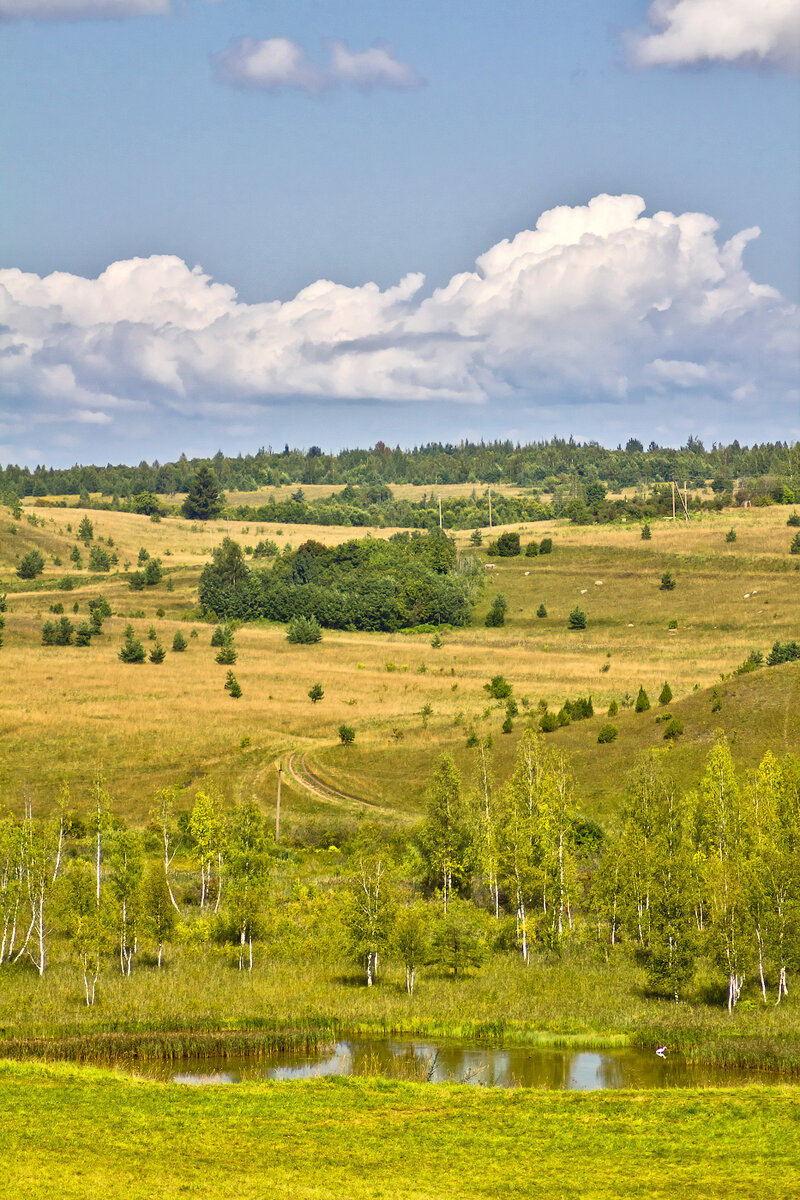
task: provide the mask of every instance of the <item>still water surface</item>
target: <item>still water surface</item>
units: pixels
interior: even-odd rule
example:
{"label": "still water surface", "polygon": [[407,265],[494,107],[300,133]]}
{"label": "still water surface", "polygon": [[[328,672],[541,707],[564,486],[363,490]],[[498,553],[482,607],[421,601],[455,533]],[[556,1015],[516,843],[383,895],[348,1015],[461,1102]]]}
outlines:
{"label": "still water surface", "polygon": [[148,1064],[143,1074],[184,1084],[230,1084],[256,1079],[288,1080],[333,1075],[377,1075],[395,1078],[464,1082],[479,1086],[512,1087],[521,1086],[552,1090],[643,1089],[669,1087],[726,1086],[785,1081],[768,1072],[689,1064],[677,1055],[657,1056],[654,1049],[627,1048],[618,1050],[584,1051],[518,1048],[505,1049],[412,1039],[349,1039],[338,1042],[332,1050],[313,1056],[275,1054],[269,1058],[196,1058],[174,1063]]}

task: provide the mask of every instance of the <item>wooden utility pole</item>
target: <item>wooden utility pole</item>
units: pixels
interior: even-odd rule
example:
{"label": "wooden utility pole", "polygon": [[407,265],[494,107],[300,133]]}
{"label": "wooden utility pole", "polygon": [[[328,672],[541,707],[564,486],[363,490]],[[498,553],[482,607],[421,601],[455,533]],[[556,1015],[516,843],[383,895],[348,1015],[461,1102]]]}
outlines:
{"label": "wooden utility pole", "polygon": [[675,480],[671,481],[672,499],[672,518],[674,522],[676,519],[675,492],[675,485],[674,481]]}
{"label": "wooden utility pole", "polygon": [[279,762],[277,781],[276,817],[275,828],[275,843],[278,845],[280,833],[281,794],[282,776],[282,766]]}

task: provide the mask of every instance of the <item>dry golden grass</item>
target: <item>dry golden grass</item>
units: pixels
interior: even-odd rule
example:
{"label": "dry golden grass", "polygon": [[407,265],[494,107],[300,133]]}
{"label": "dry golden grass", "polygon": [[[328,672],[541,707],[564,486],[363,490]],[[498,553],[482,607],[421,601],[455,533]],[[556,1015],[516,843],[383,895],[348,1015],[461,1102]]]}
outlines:
{"label": "dry golden grass", "polygon": [[[160,557],[174,584],[130,592],[123,573],[102,577],[67,570],[80,510],[32,510],[45,524],[34,528],[24,518],[12,536],[5,510],[0,515],[0,570],[9,587],[22,586],[12,573],[18,556],[34,546],[63,559],[62,568],[47,567],[43,586],[10,594],[4,645],[0,654],[6,686],[0,695],[0,726],[5,737],[0,776],[3,800],[17,807],[26,788],[45,806],[66,778],[80,799],[94,772],[102,768],[122,810],[138,821],[145,818],[154,787],[174,782],[191,793],[202,781],[215,780],[231,799],[254,794],[269,810],[274,798],[277,762],[293,750],[305,750],[322,775],[344,791],[410,815],[417,812],[434,757],[445,749],[466,760],[466,732],[492,733],[501,763],[510,760],[516,738],[499,734],[505,710],[490,701],[483,686],[492,675],[503,674],[514,684],[515,697],[559,707],[565,698],[592,693],[597,713],[644,685],[654,700],[666,678],[678,703],[716,682],[756,648],[800,635],[800,564],[789,555],[785,508],[728,512],[683,523],[654,522],[652,541],[641,542],[638,526],[576,527],[555,523],[520,526],[523,541],[552,534],[556,550],[548,557],[495,560],[471,628],[445,634],[442,649],[431,649],[429,636],[328,632],[318,647],[289,646],[283,627],[251,626],[238,631],[236,673],[244,695],[234,702],[222,688],[227,668],[215,664],[209,626],[179,620],[195,604],[198,575],[215,542],[227,534],[248,545],[265,536],[296,545],[310,536],[332,544],[369,531],[217,521],[203,527],[174,517],[157,522],[127,514],[91,512],[96,537],[112,537],[121,562],[135,567],[139,546]],[[52,603],[79,604],[78,621],[87,615],[87,598],[103,593],[116,614],[89,648],[41,648],[39,631]],[[635,739],[595,750],[597,719],[553,736],[580,751],[586,804],[606,807],[608,787],[597,777],[598,765],[613,762],[618,775]],[[133,624],[144,642],[151,623],[168,652],[163,665],[126,666],[116,659],[124,627],[136,612]],[[284,796],[288,811],[320,814],[330,806],[286,782]],[[498,590],[509,598],[508,625],[486,630],[482,618]],[[567,614],[577,604],[588,613],[589,627],[582,633],[567,630]],[[183,655],[168,651],[177,628],[199,631]],[[357,729],[355,746],[340,747],[336,730],[343,721]],[[72,593],[48,585],[67,572],[80,582]],[[312,706],[306,692],[318,680],[326,690],[323,702]],[[672,593],[658,588],[665,568],[678,580]],[[363,805],[338,804],[343,811],[371,811]],[[723,538],[732,525],[739,537],[731,546]],[[541,601],[549,611],[544,621],[534,615]],[[469,534],[456,537],[465,549]]]}

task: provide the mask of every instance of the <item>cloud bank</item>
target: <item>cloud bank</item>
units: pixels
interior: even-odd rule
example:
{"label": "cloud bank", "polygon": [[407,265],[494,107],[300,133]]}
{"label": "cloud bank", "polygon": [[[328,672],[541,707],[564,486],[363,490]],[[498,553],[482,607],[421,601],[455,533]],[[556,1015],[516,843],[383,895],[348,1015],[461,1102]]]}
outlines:
{"label": "cloud bank", "polygon": [[412,273],[384,291],[373,282],[351,288],[320,278],[286,302],[241,303],[233,289],[171,255],[114,262],[95,280],[57,272],[44,278],[15,269],[0,271],[0,351],[8,410],[27,422],[125,423],[127,410],[141,408],[190,417],[200,414],[222,421],[279,402],[337,404],[348,402],[484,405],[489,402],[526,411],[585,404],[637,407],[644,399],[667,412],[677,396],[683,405],[721,405],[728,414],[751,413],[755,402],[798,423],[799,312],[772,288],[755,283],[742,264],[743,250],[759,230],[745,230],[720,245],[715,220],[702,213],[644,215],[644,201],[635,195],[599,195],[586,206],[556,208],[542,214],[535,227],[492,246],[474,267],[423,297],[424,276]]}
{"label": "cloud bank", "polygon": [[171,0],[0,0],[0,20],[72,20],[154,15],[161,15],[171,11]]}
{"label": "cloud bank", "polygon": [[413,90],[425,85],[410,65],[396,60],[392,44],[380,41],[363,51],[352,51],[343,39],[328,39],[323,43],[329,60],[325,67],[315,66],[301,46],[287,38],[280,37],[258,40],[248,37],[241,37],[234,40],[226,49],[211,56],[213,70],[219,82],[241,89],[255,89],[273,93],[293,89],[316,95],[340,86],[351,86],[365,92],[379,87],[400,90]]}
{"label": "cloud bank", "polygon": [[627,42],[634,64],[643,67],[663,65],[676,66],[713,62],[765,65],[797,70],[800,65],[800,0],[653,0],[648,13],[651,32],[628,35]]}

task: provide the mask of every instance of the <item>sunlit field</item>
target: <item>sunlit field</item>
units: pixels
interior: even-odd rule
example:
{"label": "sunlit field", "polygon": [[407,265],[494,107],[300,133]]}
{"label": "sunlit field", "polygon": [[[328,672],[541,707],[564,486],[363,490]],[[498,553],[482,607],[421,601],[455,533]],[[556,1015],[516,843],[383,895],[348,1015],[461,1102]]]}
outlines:
{"label": "sunlit field", "polygon": [[[281,625],[259,624],[237,630],[235,673],[244,694],[234,701],[222,687],[227,669],[215,663],[210,627],[197,616],[197,585],[202,566],[225,535],[248,547],[265,538],[296,547],[308,538],[336,544],[353,536],[387,536],[393,531],[162,519],[90,511],[96,540],[110,538],[120,563],[108,576],[75,569],[69,558],[82,510],[26,507],[20,523],[0,514],[0,567],[9,595],[2,663],[7,684],[0,697],[4,745],[0,776],[3,801],[17,810],[27,793],[41,810],[50,804],[61,779],[71,783],[78,807],[95,771],[102,771],[121,810],[137,822],[145,819],[155,787],[174,782],[188,794],[204,780],[214,779],[232,801],[253,794],[269,812],[274,804],[278,765],[295,751],[348,798],[322,799],[285,777],[283,795],[288,819],[338,809],[411,819],[419,812],[436,752],[447,750],[468,770],[467,735],[492,736],[500,765],[511,761],[518,734],[543,699],[555,710],[568,698],[592,694],[596,717],[551,734],[554,743],[574,754],[582,804],[589,814],[611,812],[620,777],[642,746],[664,743],[655,700],[665,679],[674,693],[670,708],[687,729],[672,753],[687,775],[700,764],[716,728],[735,736],[737,757],[748,766],[771,747],[781,754],[797,747],[800,673],[795,663],[720,683],[754,648],[767,652],[774,640],[799,636],[800,580],[784,508],[738,510],[676,522],[654,521],[651,541],[642,541],[638,525],[575,527],[560,521],[518,526],[523,543],[551,535],[555,547],[551,556],[486,559],[486,546],[472,550],[467,532],[456,535],[460,549],[489,564],[471,628],[443,632],[441,648],[431,647],[431,635],[327,632],[319,646],[291,646]],[[87,616],[87,599],[103,594],[115,613],[89,647],[42,647],[40,626],[59,602],[76,623]],[[163,664],[124,665],[116,656],[128,621],[149,650],[151,627],[168,653]],[[511,734],[500,733],[506,709],[488,696],[483,686],[498,672],[511,681],[520,710]],[[165,576],[158,586],[131,592],[125,570],[136,571],[139,547],[160,558]],[[29,585],[15,577],[15,563],[30,548],[40,548],[47,561],[44,575]],[[598,747],[597,732],[613,700],[620,704],[618,741]],[[482,619],[498,591],[509,599],[506,626],[487,630]],[[638,716],[625,706],[644,684],[654,709]],[[576,604],[588,614],[586,631],[569,631],[566,617]],[[336,730],[345,722],[357,731],[353,746],[340,746]],[[708,690],[717,684],[725,702],[712,714]],[[179,628],[189,641],[184,654],[169,649]],[[313,705],[306,694],[318,681],[325,699]],[[677,580],[672,592],[659,588],[665,569]],[[61,591],[56,584],[68,574],[75,590]],[[724,541],[732,526],[738,539]]]}

